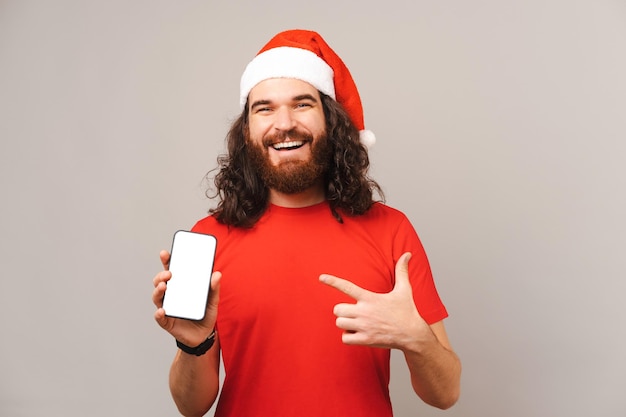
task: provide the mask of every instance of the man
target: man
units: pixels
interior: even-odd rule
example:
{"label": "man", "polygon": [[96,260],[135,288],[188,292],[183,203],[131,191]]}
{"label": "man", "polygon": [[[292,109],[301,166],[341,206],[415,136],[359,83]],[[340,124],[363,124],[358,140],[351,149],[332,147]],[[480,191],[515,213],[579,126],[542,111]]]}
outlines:
{"label": "man", "polygon": [[242,114],[228,133],[228,155],[220,158],[220,169],[215,178],[219,203],[209,216],[199,221],[192,230],[217,236],[218,247],[205,319],[197,322],[167,317],[161,305],[167,282],[169,253],[160,252],[164,270],[154,277],[153,301],[157,308],[154,319],[177,340],[179,348],[170,371],[170,390],[182,415],[201,416],[212,406],[219,393],[219,360],[221,352],[226,373],[216,412],[216,416],[392,416],[392,409],[388,391],[390,348],[404,352],[414,392],[428,404],[444,409],[453,405],[459,396],[460,362],[450,346],[442,320],[448,316],[435,288],[426,255],[412,226],[403,214],[373,199],[374,192],[382,197],[379,185],[367,176],[369,165],[366,144],[373,142],[373,134],[364,130],[361,101],[351,76],[343,62],[317,33],[293,29],[276,35],[247,66],[241,81]]}

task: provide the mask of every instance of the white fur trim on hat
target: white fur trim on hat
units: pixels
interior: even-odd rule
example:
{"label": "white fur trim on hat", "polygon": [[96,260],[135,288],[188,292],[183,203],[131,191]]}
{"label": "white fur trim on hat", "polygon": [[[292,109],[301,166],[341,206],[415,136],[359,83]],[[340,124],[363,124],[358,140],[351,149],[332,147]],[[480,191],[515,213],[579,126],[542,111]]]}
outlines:
{"label": "white fur trim on hat", "polygon": [[369,149],[374,145],[376,140],[375,136],[373,132],[369,130],[361,130],[359,133],[361,143],[366,146],[365,147]]}
{"label": "white fur trim on hat", "polygon": [[314,53],[305,49],[290,47],[277,47],[263,52],[255,57],[247,66],[241,78],[240,87],[240,105],[243,110],[252,88],[262,81],[272,78],[293,78],[307,82],[325,94],[335,99],[335,92],[333,76],[335,72],[326,62]]}

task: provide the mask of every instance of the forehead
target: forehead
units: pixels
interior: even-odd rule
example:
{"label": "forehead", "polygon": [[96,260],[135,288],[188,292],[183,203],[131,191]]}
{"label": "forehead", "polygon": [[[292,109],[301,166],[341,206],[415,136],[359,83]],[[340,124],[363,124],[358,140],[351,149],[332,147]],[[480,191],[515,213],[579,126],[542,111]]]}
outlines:
{"label": "forehead", "polygon": [[248,99],[249,104],[259,100],[277,101],[290,100],[300,96],[309,95],[318,100],[320,99],[318,90],[310,84],[301,80],[289,78],[272,78],[259,82],[256,86],[251,89]]}

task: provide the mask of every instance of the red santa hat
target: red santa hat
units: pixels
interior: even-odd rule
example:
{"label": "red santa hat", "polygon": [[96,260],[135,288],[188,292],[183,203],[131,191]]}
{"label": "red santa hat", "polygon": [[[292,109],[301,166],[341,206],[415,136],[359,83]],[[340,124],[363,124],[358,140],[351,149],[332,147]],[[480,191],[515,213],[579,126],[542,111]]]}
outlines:
{"label": "red santa hat", "polygon": [[360,138],[362,143],[369,148],[376,142],[373,132],[364,129],[363,109],[357,88],[349,71],[345,64],[317,32],[303,30],[289,30],[280,33],[273,37],[258,53],[254,59],[248,64],[241,78],[240,89],[240,107],[244,108],[249,94],[252,88],[262,81],[272,78],[293,78],[307,82],[342,105],[347,112],[351,120],[360,132]]}

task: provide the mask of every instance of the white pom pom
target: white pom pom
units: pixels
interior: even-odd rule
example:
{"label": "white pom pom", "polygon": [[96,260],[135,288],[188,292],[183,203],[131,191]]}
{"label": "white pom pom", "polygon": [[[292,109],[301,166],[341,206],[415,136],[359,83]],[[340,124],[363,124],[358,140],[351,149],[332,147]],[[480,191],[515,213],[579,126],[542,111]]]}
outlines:
{"label": "white pom pom", "polygon": [[360,140],[363,145],[368,149],[372,147],[375,143],[376,142],[376,138],[373,132],[369,130],[362,130],[358,133],[360,133]]}

